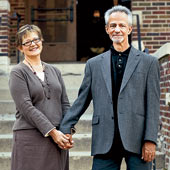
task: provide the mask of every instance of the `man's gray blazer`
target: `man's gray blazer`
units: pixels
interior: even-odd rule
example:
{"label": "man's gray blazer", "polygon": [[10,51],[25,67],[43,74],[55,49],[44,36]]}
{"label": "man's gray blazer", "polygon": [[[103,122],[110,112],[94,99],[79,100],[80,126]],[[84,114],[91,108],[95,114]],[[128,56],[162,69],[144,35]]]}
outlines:
{"label": "man's gray blazer", "polygon": [[[118,124],[123,145],[126,150],[134,153],[141,154],[142,145],[144,141],[152,141],[156,144],[157,136],[160,103],[159,102],[160,98],[159,73],[159,64],[157,58],[151,56],[139,51],[132,47],[129,54],[120,90],[118,98],[118,105],[117,109],[118,119]],[[80,117],[85,111],[92,99],[93,101],[92,135],[92,155],[107,153],[111,148],[114,136],[114,117],[112,96],[111,73],[111,60],[110,58],[111,54],[110,50],[106,52],[88,60],[85,69],[85,75],[79,91],[78,97],[73,104],[64,117],[61,123],[60,130],[65,133],[70,133],[70,128],[74,126],[78,121]]]}

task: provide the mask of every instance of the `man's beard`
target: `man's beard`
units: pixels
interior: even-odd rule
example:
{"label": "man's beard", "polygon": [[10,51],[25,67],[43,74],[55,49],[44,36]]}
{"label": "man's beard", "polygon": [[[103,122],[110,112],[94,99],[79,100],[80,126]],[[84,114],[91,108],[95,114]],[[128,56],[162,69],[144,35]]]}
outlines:
{"label": "man's beard", "polygon": [[114,43],[122,43],[122,42],[124,39],[124,37],[118,38],[118,39],[113,36],[112,35],[111,39],[113,42]]}

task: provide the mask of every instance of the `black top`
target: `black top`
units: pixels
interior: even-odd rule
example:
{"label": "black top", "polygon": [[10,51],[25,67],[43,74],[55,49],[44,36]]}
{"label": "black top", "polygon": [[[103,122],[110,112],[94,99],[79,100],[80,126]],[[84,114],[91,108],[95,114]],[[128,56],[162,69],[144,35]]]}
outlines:
{"label": "black top", "polygon": [[117,99],[119,91],[120,91],[121,84],[127,61],[130,50],[131,47],[130,47],[126,50],[123,52],[119,52],[115,50],[113,46],[111,46],[111,53],[112,73],[113,73],[112,78],[113,88],[115,94],[116,91],[116,95],[114,95],[116,98]]}
{"label": "black top", "polygon": [[113,108],[114,112],[115,128],[115,138],[120,137],[119,134],[118,126],[117,113],[117,102],[120,89],[124,73],[128,57],[131,47],[130,47],[126,50],[123,52],[119,52],[115,50],[113,46],[111,46],[111,66],[112,84],[112,92]]}

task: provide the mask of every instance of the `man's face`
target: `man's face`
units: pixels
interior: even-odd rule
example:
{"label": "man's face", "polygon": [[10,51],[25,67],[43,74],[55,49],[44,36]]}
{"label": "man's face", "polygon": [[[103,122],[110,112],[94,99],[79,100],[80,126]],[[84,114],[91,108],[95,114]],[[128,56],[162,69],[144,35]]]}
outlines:
{"label": "man's face", "polygon": [[123,12],[114,12],[116,13],[112,13],[109,18],[108,24],[106,26],[106,31],[110,38],[113,42],[114,43],[120,44],[124,45],[122,44],[127,44],[128,42],[128,36],[131,32],[133,27],[129,26],[128,21],[128,16]]}

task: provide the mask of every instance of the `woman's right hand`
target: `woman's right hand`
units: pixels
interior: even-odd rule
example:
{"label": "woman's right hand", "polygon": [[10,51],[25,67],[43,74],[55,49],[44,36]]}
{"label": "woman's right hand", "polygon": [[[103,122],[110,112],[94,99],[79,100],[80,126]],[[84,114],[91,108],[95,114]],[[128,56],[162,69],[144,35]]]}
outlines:
{"label": "woman's right hand", "polygon": [[[70,145],[70,138],[62,133],[63,132],[56,130],[58,129],[53,129],[53,130],[49,132],[49,134],[52,138],[57,145],[58,143],[58,146],[62,149],[68,149],[72,148],[74,146]],[[69,148],[67,146],[69,143]]]}

